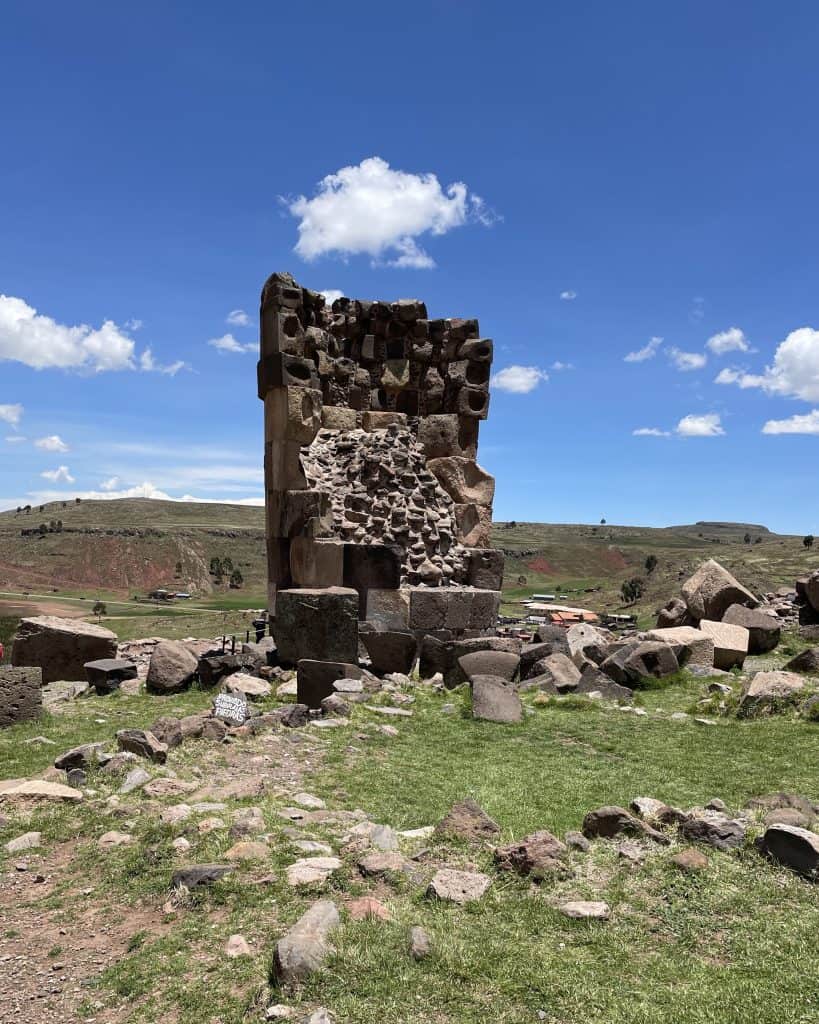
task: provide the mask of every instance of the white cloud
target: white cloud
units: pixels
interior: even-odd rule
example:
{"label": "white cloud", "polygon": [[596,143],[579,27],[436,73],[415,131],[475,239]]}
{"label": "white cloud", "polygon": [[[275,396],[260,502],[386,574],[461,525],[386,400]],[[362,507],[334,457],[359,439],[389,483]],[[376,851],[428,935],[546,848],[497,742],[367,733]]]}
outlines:
{"label": "white cloud", "polygon": [[321,293],[324,297],[327,306],[331,306],[333,302],[345,296],[342,291],[335,289],[326,289],[321,291]]}
{"label": "white cloud", "polygon": [[746,337],[741,329],[736,327],[731,327],[726,330],[718,333],[709,338],[706,345],[714,354],[721,355],[733,351],[738,351],[747,352],[751,350]]}
{"label": "white cloud", "polygon": [[[179,502],[212,503],[262,507],[265,503],[264,496],[255,496],[238,498],[227,498],[223,496],[195,496],[188,494],[175,496],[161,489],[148,480],[140,484],[118,490],[80,491],[72,493],[72,497],[79,497],[84,500],[111,500],[127,498],[144,498]],[[52,501],[64,500],[66,496],[64,491],[42,490],[29,492],[28,497],[35,499],[36,503],[42,504]],[[26,502],[8,501],[9,507]]]}
{"label": "white cloud", "polygon": [[712,437],[724,435],[725,432],[721,424],[721,415],[712,413],[699,415],[689,414],[680,420],[676,428],[676,434],[685,437]]}
{"label": "white cloud", "polygon": [[75,483],[75,478],[71,476],[67,466],[61,464],[57,469],[49,471],[45,471],[40,474],[43,478],[47,479],[55,483],[62,481],[68,483]]}
{"label": "white cloud", "polygon": [[181,370],[188,366],[183,360],[178,360],[170,364],[160,364],[155,361],[151,348],[147,348],[142,353],[140,357],[140,369],[144,372],[156,372],[174,377]]}
{"label": "white cloud", "polygon": [[639,363],[654,358],[663,342],[663,338],[655,336],[651,338],[647,344],[642,348],[629,353],[624,357],[624,361],[634,363]]}
{"label": "white cloud", "polygon": [[341,255],[368,254],[375,264],[386,260],[388,266],[430,269],[435,261],[417,244],[417,238],[427,233],[442,235],[471,221],[489,225],[495,219],[480,197],[470,192],[464,183],[456,182],[443,189],[434,173],[416,174],[392,169],[381,157],[371,157],[354,166],[346,166],[322,179],[313,198],[302,196],[283,201],[291,214],[298,219],[299,240],[294,250],[304,259],[310,261],[327,254]]}
{"label": "white cloud", "polygon": [[707,363],[707,356],[700,353],[686,352],[674,347],[669,350],[668,355],[674,366],[679,370],[685,372],[702,369]]}
{"label": "white cloud", "polygon": [[249,316],[243,309],[235,309],[230,312],[226,318],[226,324],[237,326],[249,326],[251,321]]}
{"label": "white cloud", "polygon": [[6,436],[5,441],[11,444],[16,444],[25,442],[27,439],[25,436],[17,434],[17,435]]}
{"label": "white cloud", "polygon": [[207,344],[222,353],[241,353],[258,351],[258,342],[251,342],[243,343],[234,338],[230,332],[218,338],[210,339]]}
{"label": "white cloud", "polygon": [[18,425],[25,409],[20,403],[16,404],[0,404],[0,421],[7,423],[14,427]]}
{"label": "white cloud", "polygon": [[577,293],[572,290],[565,290],[560,293],[560,299],[564,301],[572,301],[577,298]]}
{"label": "white cloud", "polygon": [[97,330],[86,325],[68,326],[58,323],[50,317],[40,314],[23,300],[12,296],[0,295],[0,360],[15,360],[37,369],[49,368],[84,369],[98,372],[134,368],[134,342],[122,332],[113,321],[107,320]]}
{"label": "white cloud", "polygon": [[538,384],[549,379],[548,374],[540,368],[529,366],[512,365],[495,373],[491,379],[491,384],[499,390],[515,394],[527,394],[536,388]]}
{"label": "white cloud", "polygon": [[819,331],[808,326],[792,331],[777,348],[772,365],[765,368],[763,374],[752,374],[736,369],[723,369],[714,381],[719,384],[735,384],[741,388],[761,388],[769,393],[801,399],[805,401],[819,401]]}
{"label": "white cloud", "polygon": [[570,363],[566,363],[561,361],[554,361],[549,368],[553,371],[558,372],[572,370],[574,369],[574,365]]}
{"label": "white cloud", "polygon": [[664,431],[658,428],[651,428],[645,427],[636,429],[632,432],[634,436],[666,437],[670,436],[669,431]]}
{"label": "white cloud", "polygon": [[815,409],[806,414],[796,415],[786,420],[768,420],[762,428],[762,433],[770,435],[792,434],[819,435],[819,409]]}
{"label": "white cloud", "polygon": [[125,321],[124,326],[127,330],[136,331],[140,330],[143,326],[143,320],[136,318],[132,318]]}
{"label": "white cloud", "polygon": [[69,451],[69,446],[61,439],[59,435],[52,435],[35,440],[35,446],[46,451],[63,453]]}
{"label": "white cloud", "polygon": [[106,492],[114,491],[119,486],[120,480],[119,476],[114,476],[104,481],[100,485],[101,489]]}

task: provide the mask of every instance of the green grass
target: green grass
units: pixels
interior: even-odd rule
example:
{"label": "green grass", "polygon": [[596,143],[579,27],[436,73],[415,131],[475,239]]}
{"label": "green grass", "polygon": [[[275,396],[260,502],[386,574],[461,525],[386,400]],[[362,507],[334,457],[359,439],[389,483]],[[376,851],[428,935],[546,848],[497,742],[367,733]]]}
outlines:
{"label": "green grass", "polygon": [[[436,823],[455,800],[471,795],[500,823],[505,841],[544,828],[561,835],[580,826],[586,810],[648,794],[686,808],[719,796],[737,810],[751,797],[782,788],[819,797],[819,726],[789,715],[749,721],[722,719],[714,727],[669,718],[702,698],[707,682],[681,675],[672,686],[639,694],[645,716],[572,699],[535,705],[533,693],[525,698],[530,711],[518,727],[472,721],[466,690],[438,695],[418,687],[413,718],[398,720],[399,736],[388,737],[373,727],[387,720],[357,706],[352,729],[265,735],[247,749],[192,742],[171,752],[168,767],[183,778],[228,772],[226,755],[265,756],[257,768],[275,778],[281,751],[308,752],[316,765],[311,775],[249,802],[261,806],[271,838],[269,862],[246,869],[185,903],[158,935],[142,923],[130,934],[123,957],[107,969],[88,1001],[100,999],[124,1022],[145,1024],[164,1016],[183,1024],[219,1019],[224,1024],[260,1019],[269,1001],[328,1006],[344,1024],[523,1024],[540,1018],[555,1024],[746,1024],[809,1024],[819,1009],[816,943],[819,915],[816,887],[762,860],[750,844],[734,854],[708,852],[709,868],[702,876],[682,876],[667,863],[676,848],[649,847],[645,865],[635,869],[618,860],[613,843],[598,842],[590,855],[572,854],[574,878],[535,885],[495,873],[488,850],[433,838],[431,861],[487,871],[494,881],[484,900],[465,908],[435,904],[407,880],[375,887],[393,915],[392,923],[344,922],[327,969],[294,994],[266,989],[276,937],[321,893],[341,902],[373,888],[356,874],[352,853],[327,889],[295,893],[283,883],[283,870],[295,857],[277,813],[297,786],[323,797],[331,808],[363,808],[372,819],[405,829]],[[43,905],[70,921],[78,915],[76,888],[91,887],[90,900],[106,900],[115,919],[131,906],[161,906],[178,857],[170,846],[174,835],[186,834],[194,846],[182,862],[218,861],[233,841],[224,830],[199,835],[195,828],[163,826],[145,797],[136,793],[116,815],[104,803],[116,786],[100,774],[90,779],[100,798],[75,809],[38,808],[24,825],[44,832],[48,842],[75,842],[74,862]],[[192,693],[166,698],[93,698],[75,703],[62,714],[0,733],[2,775],[42,771],[58,751],[81,741],[112,736],[118,727],[147,725],[160,714],[185,714],[208,705],[209,694]],[[601,898],[611,904],[612,919],[604,923],[570,922],[555,911],[563,898]],[[101,856],[94,839],[125,820],[138,842]],[[433,954],[418,964],[407,955],[408,928],[421,923],[433,937]],[[250,959],[228,962],[221,951],[233,932],[244,933],[255,953]],[[56,739],[55,748],[25,744],[35,734]],[[317,838],[333,837],[315,825],[308,831]],[[441,713],[445,702],[456,703],[456,714]]]}

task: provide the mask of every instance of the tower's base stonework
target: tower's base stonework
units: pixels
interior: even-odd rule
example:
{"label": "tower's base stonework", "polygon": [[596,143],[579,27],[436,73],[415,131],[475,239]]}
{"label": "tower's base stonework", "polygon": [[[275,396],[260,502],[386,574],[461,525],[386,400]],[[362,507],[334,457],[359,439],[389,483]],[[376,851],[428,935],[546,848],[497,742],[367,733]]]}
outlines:
{"label": "tower's base stonework", "polygon": [[280,660],[287,665],[303,661],[355,665],[361,652],[383,671],[406,671],[425,636],[444,642],[491,635],[496,629],[504,556],[489,547],[495,480],[476,463],[479,423],[488,415],[492,341],[480,337],[477,320],[429,320],[424,304],[414,299],[388,303],[340,298],[328,309],[321,294],[300,287],[289,274],[273,274],[264,285],[261,303],[261,356],[258,368],[259,395],[265,405],[265,456],[269,605]]}

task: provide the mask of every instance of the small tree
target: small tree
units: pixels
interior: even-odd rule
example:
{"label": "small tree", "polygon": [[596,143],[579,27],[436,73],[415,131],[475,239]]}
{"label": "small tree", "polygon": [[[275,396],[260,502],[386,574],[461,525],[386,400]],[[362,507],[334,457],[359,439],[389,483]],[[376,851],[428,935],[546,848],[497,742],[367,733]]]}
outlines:
{"label": "small tree", "polygon": [[209,571],[211,575],[218,576],[222,575],[222,563],[219,557],[215,556],[211,558],[210,563]]}
{"label": "small tree", "polygon": [[752,539],[750,534],[746,532],[744,536],[744,543],[747,544],[751,544]]}
{"label": "small tree", "polygon": [[658,559],[655,555],[651,554],[646,558],[645,562],[645,566],[646,572],[650,575],[656,568],[658,563]]}
{"label": "small tree", "polygon": [[182,574],[183,567],[182,564],[182,560],[177,560],[175,568],[175,575],[179,578]]}
{"label": "small tree", "polygon": [[96,615],[98,619],[98,622],[100,622],[102,616],[107,614],[107,608],[104,602],[97,600],[94,605],[92,610],[92,614]]}
{"label": "small tree", "polygon": [[643,595],[644,589],[644,580],[635,577],[624,582],[621,586],[621,593],[624,603],[629,604],[633,603]]}
{"label": "small tree", "polygon": [[607,521],[605,518],[601,518],[600,523],[600,525],[606,525]]}
{"label": "small tree", "polygon": [[45,536],[48,532],[48,527],[46,523],[41,523],[39,527],[39,532],[41,536]]}
{"label": "small tree", "polygon": [[237,568],[232,571],[230,577],[229,584],[231,588],[236,589],[240,588],[243,583],[243,576],[240,570]]}
{"label": "small tree", "polygon": [[224,573],[228,574],[232,573],[234,567],[231,559],[228,555],[222,559],[222,569]]}
{"label": "small tree", "polygon": [[813,548],[815,537],[809,534],[810,535],[805,536],[803,540],[803,546],[807,549]]}

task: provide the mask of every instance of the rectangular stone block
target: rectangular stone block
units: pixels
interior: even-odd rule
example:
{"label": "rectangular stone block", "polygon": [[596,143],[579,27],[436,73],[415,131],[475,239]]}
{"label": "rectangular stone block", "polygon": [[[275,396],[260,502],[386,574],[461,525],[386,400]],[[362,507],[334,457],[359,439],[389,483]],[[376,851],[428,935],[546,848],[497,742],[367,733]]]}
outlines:
{"label": "rectangular stone block", "polygon": [[360,619],[366,618],[367,593],[370,589],[387,590],[400,587],[401,567],[401,554],[399,549],[387,545],[375,544],[368,545],[346,544],[344,552],[344,566],[343,581],[345,587],[352,587],[359,593]]}
{"label": "rectangular stone block", "polygon": [[322,414],[322,396],[320,390],[302,386],[283,386],[270,389],[264,397],[265,435],[265,442],[277,440],[297,442],[301,445],[308,445],[312,442],[321,426]]}
{"label": "rectangular stone block", "polygon": [[322,428],[330,430],[348,431],[356,429],[357,425],[357,414],[355,409],[342,407],[334,407],[325,405],[322,409]]}
{"label": "rectangular stone block", "polygon": [[297,701],[313,709],[320,708],[322,700],[334,692],[334,683],[338,680],[347,678],[360,679],[363,674],[362,669],[356,664],[343,662],[302,659],[297,664]]}
{"label": "rectangular stone block", "polygon": [[298,312],[295,308],[277,308],[274,304],[270,303],[262,309],[260,325],[261,331],[261,357],[282,353],[294,355],[304,355],[305,333]]}
{"label": "rectangular stone block", "polygon": [[263,357],[257,364],[258,397],[263,400],[269,389],[277,387],[300,387],[319,388],[319,380],[315,365],[310,361],[296,356],[283,353],[274,353]]}
{"label": "rectangular stone block", "polygon": [[484,420],[488,417],[489,403],[489,394],[487,390],[472,386],[464,387],[458,392],[456,410],[459,415]]}
{"label": "rectangular stone block", "polygon": [[504,556],[501,550],[489,548],[476,548],[469,551],[467,571],[468,573],[467,580],[470,586],[499,592],[502,588],[504,564]]}
{"label": "rectangular stone block", "polygon": [[410,610],[409,627],[414,630],[437,630],[445,628],[448,606],[444,589],[428,588],[410,588]]}
{"label": "rectangular stone block", "polygon": [[269,537],[290,538],[300,534],[316,536],[330,528],[330,502],[328,492],[316,490],[291,490],[279,491],[268,491],[266,503],[267,533]]}
{"label": "rectangular stone block", "polygon": [[407,417],[404,413],[394,412],[365,411],[362,415],[362,429],[369,432],[385,429],[394,425],[404,428],[407,426]]}
{"label": "rectangular stone block", "polygon": [[343,585],[344,545],[343,541],[314,539],[309,537],[296,536],[292,540],[290,546],[290,567],[292,579],[297,586],[311,588],[323,588]]}
{"label": "rectangular stone block", "polygon": [[321,589],[293,589],[281,590],[277,593],[275,618],[272,629],[280,661],[284,664],[296,665],[301,659],[357,663],[358,641],[358,593],[350,588],[332,587]]}
{"label": "rectangular stone block", "polygon": [[427,416],[420,421],[418,428],[418,441],[428,459],[457,456],[474,458],[477,450],[477,421],[472,418],[461,419],[456,414],[436,414]]}
{"label": "rectangular stone block", "polygon": [[86,681],[85,665],[88,661],[117,657],[117,637],[113,632],[101,626],[76,619],[67,619],[51,616],[37,616],[22,619],[13,641],[12,652],[12,665],[16,667],[39,666],[42,670],[43,683],[58,681]]}
{"label": "rectangular stone block", "polygon": [[297,441],[266,441],[264,460],[265,482],[268,491],[308,490],[308,482],[303,470],[301,455],[301,444]]}
{"label": "rectangular stone block", "polygon": [[703,619],[699,625],[700,630],[707,636],[711,638],[714,644],[714,667],[724,670],[729,670],[736,666],[741,668],[748,653],[750,633],[747,628],[730,624]]}
{"label": "rectangular stone block", "polygon": [[42,696],[41,691],[43,683],[41,667],[8,667],[0,666],[0,729],[37,718],[42,713]]}
{"label": "rectangular stone block", "polygon": [[473,592],[472,607],[469,628],[473,630],[494,630],[497,626],[501,595],[499,591],[477,590]]}
{"label": "rectangular stone block", "polygon": [[713,639],[701,630],[691,627],[672,627],[652,630],[645,634],[649,640],[662,641],[672,646],[681,666],[694,666],[706,668],[710,668],[714,666],[715,648]]}
{"label": "rectangular stone block", "polygon": [[410,599],[410,592],[406,589],[391,590],[369,589],[367,593],[366,620],[374,625],[378,630],[403,630],[409,627]]}

